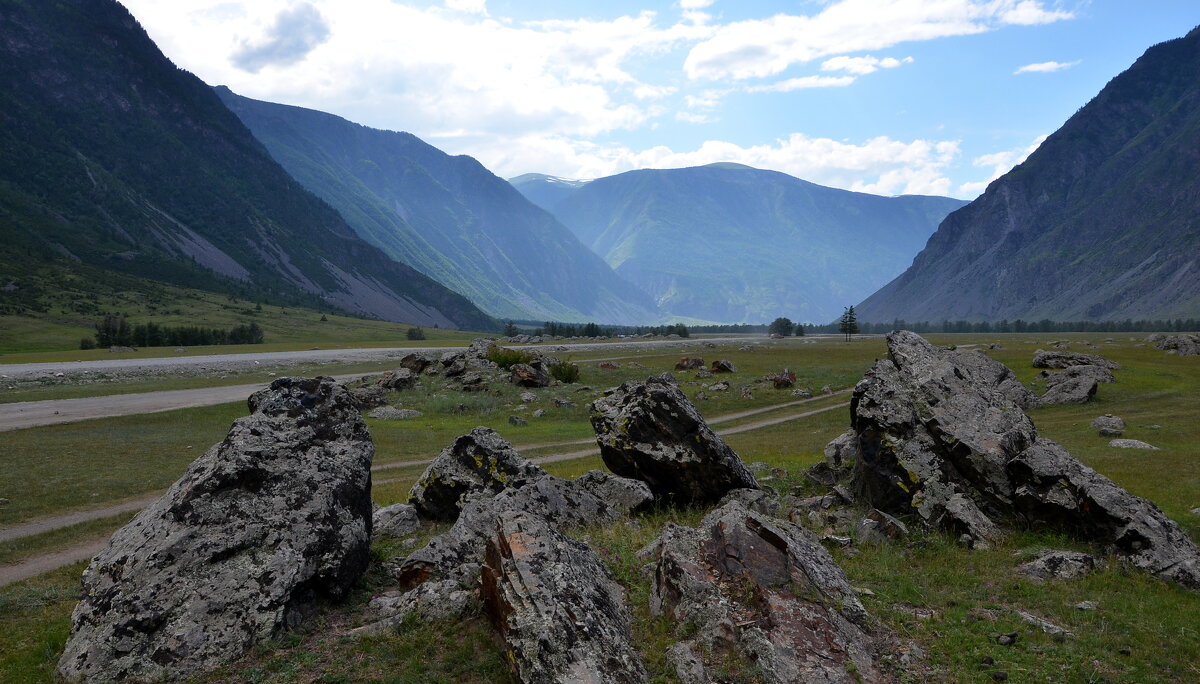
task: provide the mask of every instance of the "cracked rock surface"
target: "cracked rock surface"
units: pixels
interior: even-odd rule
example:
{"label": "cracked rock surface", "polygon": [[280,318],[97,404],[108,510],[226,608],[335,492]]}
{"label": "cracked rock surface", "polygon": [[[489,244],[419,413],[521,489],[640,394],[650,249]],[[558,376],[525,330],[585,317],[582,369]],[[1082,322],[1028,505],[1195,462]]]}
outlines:
{"label": "cracked rock surface", "polygon": [[343,596],[367,568],[371,527],[370,468],[375,448],[349,393],[330,378],[280,378],[248,399],[252,415],[236,420],[226,438],[196,460],[167,493],[116,533],[83,573],[84,596],[72,615],[72,632],[57,669],[66,680],[99,681],[180,678],[242,656],[255,642],[274,638],[314,613],[319,598]]}

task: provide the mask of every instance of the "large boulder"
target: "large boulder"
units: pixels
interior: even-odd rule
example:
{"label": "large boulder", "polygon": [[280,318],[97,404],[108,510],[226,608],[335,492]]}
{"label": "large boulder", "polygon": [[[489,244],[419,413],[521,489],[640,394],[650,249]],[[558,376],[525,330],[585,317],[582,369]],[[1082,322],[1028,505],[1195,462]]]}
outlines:
{"label": "large boulder", "polygon": [[403,367],[394,370],[385,372],[376,383],[387,390],[395,391],[399,390],[408,389],[415,385],[417,378],[417,374],[408,368]]}
{"label": "large boulder", "polygon": [[1132,495],[1078,461],[1054,442],[1038,437],[1026,414],[988,383],[977,382],[947,355],[910,332],[900,331],[888,335],[889,358],[878,362],[856,387],[852,405],[852,422],[860,448],[854,471],[856,490],[869,504],[894,515],[914,515],[926,524],[970,535],[975,545],[994,539],[1008,521],[1049,526],[1100,545],[1141,569],[1191,588],[1200,588],[1200,551],[1182,530],[1150,502]]}
{"label": "large boulder", "polygon": [[1185,334],[1165,335],[1159,334],[1151,336],[1146,340],[1153,342],[1155,347],[1161,350],[1176,353],[1181,356],[1187,356],[1200,355],[1200,335],[1192,333],[1183,333]]}
{"label": "large boulder", "polygon": [[1151,502],[1131,494],[1091,468],[1081,463],[1059,445],[1049,440],[1041,439],[1037,444],[1018,455],[1009,465],[1010,477],[1015,486],[1015,506],[1025,520],[1051,524],[1084,539],[1100,542],[1108,552],[1117,554],[1138,568],[1193,589],[1200,589],[1200,550],[1182,529]]}
{"label": "large boulder", "polygon": [[415,509],[412,505],[400,503],[374,510],[372,521],[372,533],[374,538],[399,538],[411,534],[420,528],[420,520]]}
{"label": "large boulder", "polygon": [[603,682],[635,684],[647,681],[648,673],[632,641],[630,621],[622,587],[612,579],[605,565],[586,544],[570,539],[545,520],[524,510],[499,512],[487,541],[485,562],[482,568],[481,596],[487,613],[503,640],[512,665],[522,682]]}
{"label": "large boulder", "polygon": [[457,519],[467,494],[491,496],[509,487],[514,487],[546,476],[545,471],[522,456],[494,430],[481,426],[458,438],[438,455],[412,487],[409,500],[422,518],[439,521],[453,521]]}
{"label": "large boulder", "polygon": [[733,488],[758,488],[757,483],[738,455],[710,429],[691,403],[676,385],[662,378],[652,377],[643,382],[626,382],[591,404],[591,423],[596,432],[602,458],[610,470],[618,475],[645,481],[657,498],[680,503],[713,503]]}
{"label": "large boulder", "polygon": [[690,673],[678,673],[689,681],[713,681],[713,677],[696,679],[699,653],[719,653],[731,649],[756,664],[764,682],[874,682],[887,680],[876,661],[878,647],[868,631],[868,615],[838,565],[812,534],[797,525],[748,510],[735,501],[709,513],[695,529],[668,524],[662,536],[643,552],[650,556],[653,579],[650,612],[674,617],[676,632],[693,657],[685,659]]}
{"label": "large boulder", "polygon": [[[1061,378],[1057,377],[1062,373],[1053,375],[1047,383],[1048,389],[1038,402],[1042,405],[1055,405],[1078,404],[1086,403],[1092,399],[1097,392],[1098,384],[1096,378],[1083,375]],[[1085,366],[1078,366],[1075,368],[1082,368]]]}
{"label": "large boulder", "polygon": [[66,680],[105,681],[180,678],[242,656],[254,643],[273,638],[312,615],[321,597],[343,597],[368,566],[371,525],[370,468],[374,450],[367,428],[347,391],[329,378],[281,378],[249,398],[250,415],[235,421],[227,437],[196,460],[166,494],[117,532],[83,573],[83,597],[72,615],[72,632],[57,669]]}
{"label": "large boulder", "polygon": [[402,368],[407,369],[418,375],[434,365],[435,361],[432,357],[426,354],[413,352],[408,354],[401,358],[398,365]]}
{"label": "large boulder", "polygon": [[952,350],[948,355],[959,368],[966,370],[974,382],[994,387],[1004,397],[1023,409],[1033,408],[1038,405],[1038,396],[1020,381],[1012,370],[1003,364],[991,358],[983,350]]}
{"label": "large boulder", "polygon": [[1120,365],[1097,355],[1065,351],[1046,351],[1038,348],[1035,352],[1032,365],[1036,368],[1049,368],[1064,369],[1071,366],[1084,365],[1095,365],[1114,370],[1120,370]]}
{"label": "large boulder", "polygon": [[592,470],[575,479],[575,483],[621,512],[627,514],[644,510],[653,505],[654,497],[648,486],[642,481],[618,476],[606,471]]}
{"label": "large boulder", "polygon": [[1005,469],[1008,459],[1032,445],[1038,435],[1031,420],[988,377],[978,377],[971,366],[959,363],[964,356],[938,349],[913,332],[899,331],[887,335],[888,358],[878,361],[855,387],[851,403],[852,427],[858,436],[859,455],[854,467],[854,485],[858,495],[885,512],[903,515],[914,514],[929,525],[949,528],[984,542],[1001,534],[991,516],[1011,506],[1012,488]]}
{"label": "large boulder", "polygon": [[704,368],[705,364],[704,360],[702,358],[692,357],[684,357],[678,362],[677,362],[674,368],[677,371],[695,370]]}

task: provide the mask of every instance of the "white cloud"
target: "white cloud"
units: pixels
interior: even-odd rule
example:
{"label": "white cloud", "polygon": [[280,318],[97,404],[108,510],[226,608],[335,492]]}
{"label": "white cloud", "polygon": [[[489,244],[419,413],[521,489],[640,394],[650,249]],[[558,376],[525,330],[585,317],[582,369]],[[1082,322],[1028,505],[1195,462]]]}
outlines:
{"label": "white cloud", "polygon": [[850,85],[857,79],[853,76],[841,76],[837,77],[813,75],[789,79],[768,85],[746,87],[747,92],[789,92],[801,89],[829,87],[842,87]]}
{"label": "white cloud", "polygon": [[715,0],[680,0],[679,4],[682,9],[687,10],[696,10],[705,8],[711,6]]}
{"label": "white cloud", "polygon": [[449,9],[472,14],[487,14],[486,4],[486,0],[445,0],[445,6]]}
{"label": "white cloud", "polygon": [[1020,67],[1013,72],[1014,74],[1031,73],[1038,73],[1053,72],[1070,68],[1082,62],[1082,59],[1070,62],[1062,62],[1050,61],[1025,65]]}
{"label": "white cloud", "polygon": [[921,140],[902,142],[882,136],[857,143],[793,134],[770,143],[744,147],[727,141],[709,140],[694,150],[677,152],[663,145],[637,151],[618,144],[606,145],[551,136],[527,136],[518,140],[504,141],[494,140],[471,146],[482,162],[501,176],[510,177],[535,169],[554,175],[576,178],[594,178],[642,168],[679,168],[719,162],[736,162],[759,168],[776,170],[823,185],[879,194],[949,194],[952,183],[943,172],[960,154],[958,142]]}
{"label": "white cloud", "polygon": [[963,183],[959,189],[960,195],[966,197],[974,197],[983,192],[990,183],[1003,175],[1019,164],[1024,162],[1047,138],[1047,134],[1039,136],[1029,145],[980,156],[971,161],[973,166],[983,168],[992,167],[992,172],[986,181]]}
{"label": "white cloud", "polygon": [[810,16],[781,14],[768,18],[734,22],[719,27],[715,33],[692,48],[685,62],[685,72],[692,79],[747,79],[773,76],[793,65],[833,55],[888,48],[901,43],[985,32],[1003,24],[1045,23],[1071,18],[1071,12],[1044,10],[1043,3],[1030,0],[942,0],[926,2],[919,0],[841,0],[825,6],[818,14]]}
{"label": "white cloud", "polygon": [[871,56],[852,57],[843,55],[826,60],[821,64],[821,70],[826,71],[844,71],[858,75],[864,75],[872,73],[882,68],[886,69],[895,68],[905,63],[913,63],[913,57],[906,57],[902,60],[891,57],[881,59]]}
{"label": "white cloud", "polygon": [[675,117],[678,121],[697,124],[712,123],[720,120],[708,114],[685,112],[676,112]]}

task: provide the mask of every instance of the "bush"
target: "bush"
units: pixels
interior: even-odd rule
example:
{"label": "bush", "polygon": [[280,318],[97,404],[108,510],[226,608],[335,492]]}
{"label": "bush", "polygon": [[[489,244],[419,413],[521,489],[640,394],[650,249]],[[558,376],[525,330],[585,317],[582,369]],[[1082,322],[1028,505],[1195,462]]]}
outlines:
{"label": "bush", "polygon": [[422,328],[418,327],[410,327],[406,333],[406,339],[414,341],[421,340],[425,340],[426,338],[425,334]]}
{"label": "bush", "polygon": [[82,350],[88,350],[96,348],[96,342],[94,338],[90,337],[85,337],[80,340],[80,344],[79,348]]}
{"label": "bush", "polygon": [[550,373],[553,378],[567,384],[572,384],[578,381],[580,377],[580,369],[578,365],[570,362],[561,362],[549,366]]}
{"label": "bush", "polygon": [[495,363],[503,369],[507,369],[516,364],[528,364],[537,359],[535,354],[526,351],[510,349],[496,345],[492,345],[489,349],[487,355],[487,359]]}

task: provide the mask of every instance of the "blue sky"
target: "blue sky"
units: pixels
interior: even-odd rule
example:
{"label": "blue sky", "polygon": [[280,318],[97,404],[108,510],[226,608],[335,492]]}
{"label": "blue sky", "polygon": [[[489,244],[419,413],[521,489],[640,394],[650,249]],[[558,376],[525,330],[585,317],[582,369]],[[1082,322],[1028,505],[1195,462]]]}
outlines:
{"label": "blue sky", "polygon": [[531,2],[524,0],[122,0],[169,58],[211,84],[224,84],[249,97],[321,109],[376,128],[409,131],[452,154],[471,154],[504,178],[531,171],[584,179],[645,167],[666,168],[729,160],[780,171],[817,183],[881,194],[941,194],[971,199],[992,179],[1012,167],[1152,44],[1181,36],[1200,23],[1200,3],[1195,0],[679,0],[672,2]]}

